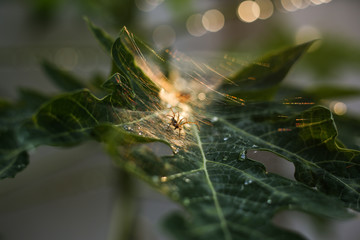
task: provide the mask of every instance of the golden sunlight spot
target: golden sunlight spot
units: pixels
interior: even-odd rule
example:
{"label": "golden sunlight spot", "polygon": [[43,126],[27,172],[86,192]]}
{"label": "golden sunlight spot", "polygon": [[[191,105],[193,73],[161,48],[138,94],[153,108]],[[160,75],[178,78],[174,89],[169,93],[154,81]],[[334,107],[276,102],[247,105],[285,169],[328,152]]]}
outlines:
{"label": "golden sunlight spot", "polygon": [[347,111],[347,107],[345,103],[337,101],[334,101],[330,103],[330,108],[332,111],[333,112],[338,115],[344,115]]}
{"label": "golden sunlight spot", "polygon": [[174,43],[176,38],[176,34],[174,30],[171,26],[165,25],[160,25],[153,31],[153,35],[152,35],[154,43],[160,48],[164,48],[169,47]]}
{"label": "golden sunlight spot", "polygon": [[255,0],[255,1],[258,5],[260,9],[260,12],[259,19],[265,20],[265,19],[269,18],[273,15],[274,11],[274,6],[272,2],[273,1],[267,0]]}
{"label": "golden sunlight spot", "polygon": [[204,93],[199,93],[198,95],[198,99],[201,101],[205,100],[206,98],[206,94]]}
{"label": "golden sunlight spot", "polygon": [[204,14],[202,17],[202,24],[205,29],[210,32],[216,32],[220,30],[224,27],[225,22],[225,18],[224,16],[219,10],[215,9],[211,9],[204,13]]}
{"label": "golden sunlight spot", "polygon": [[166,182],[167,181],[167,177],[165,176],[164,176],[160,178],[161,183],[162,182]]}
{"label": "golden sunlight spot", "polygon": [[206,33],[206,29],[204,27],[202,23],[202,15],[200,14],[194,14],[189,17],[186,22],[186,26],[187,30],[192,36],[199,37],[205,34]]}
{"label": "golden sunlight spot", "polygon": [[172,92],[167,92],[162,88],[159,93],[159,95],[160,99],[168,105],[172,106],[176,106],[179,103],[176,97],[176,94]]}
{"label": "golden sunlight spot", "polygon": [[165,0],[135,0],[135,4],[136,6],[140,11],[149,12],[153,10],[163,2]]}
{"label": "golden sunlight spot", "polygon": [[284,9],[289,12],[293,12],[297,10],[297,9],[294,5],[291,0],[281,0],[281,4]]}
{"label": "golden sunlight spot", "polygon": [[[321,39],[322,36],[319,30],[312,26],[306,25],[301,27],[300,27],[296,33],[295,38],[295,43],[298,44],[304,43],[312,40]],[[317,41],[313,43],[313,45],[309,48],[308,52],[312,52],[318,49],[321,45],[321,41]]]}
{"label": "golden sunlight spot", "polygon": [[181,103],[178,104],[179,108],[183,109],[182,110],[182,112],[180,112],[180,116],[184,117],[188,117],[190,112],[191,112],[191,109],[187,104]]}
{"label": "golden sunlight spot", "polygon": [[253,22],[259,18],[260,14],[260,8],[257,2],[246,0],[248,1],[241,2],[237,10],[237,14],[240,20],[241,20],[248,23]]}

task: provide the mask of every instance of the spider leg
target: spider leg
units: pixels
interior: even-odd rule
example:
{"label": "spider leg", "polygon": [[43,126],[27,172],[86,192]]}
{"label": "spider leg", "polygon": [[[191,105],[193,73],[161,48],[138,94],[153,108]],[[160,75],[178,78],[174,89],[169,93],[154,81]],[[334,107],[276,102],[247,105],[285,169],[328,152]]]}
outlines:
{"label": "spider leg", "polygon": [[198,123],[196,122],[191,122],[185,121],[187,122],[184,122],[178,125],[180,125],[181,126],[187,124],[196,124],[199,130],[200,130],[200,127]]}

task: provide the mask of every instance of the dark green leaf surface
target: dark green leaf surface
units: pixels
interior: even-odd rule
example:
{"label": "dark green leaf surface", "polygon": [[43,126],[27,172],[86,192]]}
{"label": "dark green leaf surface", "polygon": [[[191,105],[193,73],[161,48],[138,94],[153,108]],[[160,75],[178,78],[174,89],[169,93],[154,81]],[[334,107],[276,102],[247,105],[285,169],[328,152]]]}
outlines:
{"label": "dark green leaf surface", "polygon": [[[246,124],[249,120],[246,115],[239,113],[230,114],[222,110],[218,118],[211,126],[203,126],[200,131],[194,126],[188,128],[183,140],[184,144],[175,150],[176,154],[171,157],[159,158],[152,154],[150,150],[145,147],[121,148],[115,138],[105,137],[109,150],[116,159],[118,164],[133,172],[153,185],[169,197],[183,205],[191,216],[185,217],[176,215],[166,220],[166,225],[182,235],[178,239],[303,239],[296,234],[282,230],[272,225],[270,219],[280,210],[286,209],[293,210],[299,210],[325,217],[340,218],[349,216],[335,197],[329,197],[300,183],[292,181],[266,171],[262,165],[246,158],[246,150],[259,148],[273,151],[280,154],[287,151],[286,147],[281,145],[275,145],[279,138],[274,136],[273,140],[258,136],[261,130],[264,136],[273,134],[272,124],[267,125],[263,122],[266,127],[261,129],[241,129],[239,125]],[[324,174],[323,164],[318,168],[313,167],[312,158],[297,159],[302,180],[308,179],[310,171],[316,171],[320,174]],[[325,191],[324,182],[336,184],[336,180],[328,178],[318,179],[324,177],[315,175],[310,178],[316,179],[318,188]],[[266,116],[273,115],[268,106],[260,111],[259,107],[254,111],[247,109],[248,117],[257,117],[258,111]],[[347,189],[342,192],[344,202],[348,199],[356,200],[356,194],[352,195],[351,191]],[[316,139],[317,132],[313,133],[314,145],[321,143],[325,139]],[[357,187],[355,179],[349,180],[348,184]],[[315,108],[308,113],[317,114],[319,110]],[[334,188],[332,194],[340,197],[338,192]],[[317,124],[318,118],[313,118],[313,124]],[[301,169],[308,165],[307,173]],[[291,139],[282,135],[283,141]],[[343,165],[350,163],[344,159]],[[356,208],[356,206],[348,203],[348,206]],[[301,149],[306,150],[308,148],[302,145]],[[268,122],[267,118],[261,119]],[[270,122],[276,122],[273,118]],[[344,184],[338,183],[344,188]],[[285,108],[285,112],[290,110]]]}
{"label": "dark green leaf surface", "polygon": [[90,30],[91,30],[95,37],[99,42],[106,52],[109,54],[111,53],[111,49],[114,41],[112,37],[103,30],[100,28],[94,25],[89,19],[85,17],[84,19],[87,23]]}
{"label": "dark green leaf surface", "polygon": [[309,42],[290,48],[288,48],[282,51],[268,55],[251,64],[240,71],[229,77],[229,80],[225,81],[221,88],[225,91],[234,96],[243,98],[247,100],[266,100],[271,99],[276,92],[278,86],[295,62],[306,52],[313,42]]}

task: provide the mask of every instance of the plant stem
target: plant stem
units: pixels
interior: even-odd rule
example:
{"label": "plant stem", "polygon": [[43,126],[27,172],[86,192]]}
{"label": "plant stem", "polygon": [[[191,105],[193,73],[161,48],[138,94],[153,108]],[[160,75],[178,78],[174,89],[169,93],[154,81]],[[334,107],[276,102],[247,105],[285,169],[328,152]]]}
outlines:
{"label": "plant stem", "polygon": [[127,240],[136,238],[135,234],[136,220],[136,202],[134,198],[136,194],[135,183],[134,179],[129,173],[122,169],[116,168],[116,184],[114,203],[110,225],[109,230],[108,240]]}

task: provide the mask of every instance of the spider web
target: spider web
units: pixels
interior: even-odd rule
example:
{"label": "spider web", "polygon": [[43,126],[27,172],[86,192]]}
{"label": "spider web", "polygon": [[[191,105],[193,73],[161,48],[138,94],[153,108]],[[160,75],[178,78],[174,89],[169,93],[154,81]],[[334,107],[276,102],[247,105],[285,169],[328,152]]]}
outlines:
{"label": "spider web", "polygon": [[[236,85],[229,77],[241,68],[249,64],[247,61],[238,60],[237,58],[225,55],[214,63],[204,63],[194,59],[181,52],[174,50],[166,49],[160,53],[156,52],[125,29],[120,36],[121,42],[129,53],[133,56],[134,62],[134,68],[123,68],[121,74],[130,76],[139,84],[138,88],[146,94],[147,90],[153,91],[156,89],[157,96],[150,94],[151,99],[141,98],[142,93],[138,93],[136,99],[138,106],[143,106],[142,111],[134,111],[121,109],[117,109],[117,113],[119,121],[119,126],[130,132],[146,137],[160,139],[169,142],[175,154],[180,149],[185,150],[196,140],[194,136],[191,132],[192,127],[196,128],[196,124],[200,126],[200,132],[203,124],[211,125],[217,118],[211,119],[206,117],[206,108],[215,101],[229,101],[236,104],[245,105],[245,100],[222,92],[216,89],[224,82]],[[182,120],[180,130],[172,124],[173,116],[178,124]],[[127,64],[132,63],[129,60]]]}

